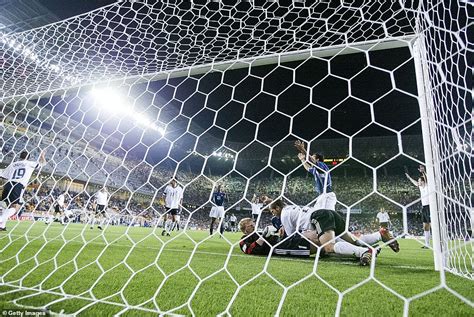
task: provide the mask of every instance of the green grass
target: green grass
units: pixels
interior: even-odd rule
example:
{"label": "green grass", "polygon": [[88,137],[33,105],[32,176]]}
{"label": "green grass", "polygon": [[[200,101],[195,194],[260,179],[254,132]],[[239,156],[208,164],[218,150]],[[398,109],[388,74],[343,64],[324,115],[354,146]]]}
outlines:
{"label": "green grass", "polygon": [[[316,271],[314,258],[302,259],[273,257],[266,263],[267,258],[243,255],[236,243],[240,238],[239,234],[225,233],[226,240],[216,236],[209,238],[207,232],[181,232],[170,237],[161,237],[160,231],[147,228],[110,227],[104,232],[81,225],[72,224],[66,227],[55,224],[48,227],[43,223],[10,223],[10,231],[0,235],[0,277],[0,309],[24,307],[46,309],[56,313],[70,314],[78,312],[85,316],[105,316],[121,313],[127,316],[155,316],[158,311],[186,315],[213,316],[225,311],[238,316],[274,316],[282,300],[281,316],[330,316],[336,313],[339,294],[343,294],[340,312],[341,316],[403,316],[405,300],[429,290],[435,290],[407,302],[410,316],[474,316],[474,308],[449,292],[454,291],[472,302],[474,295],[473,282],[447,273],[446,278],[448,288],[440,287],[440,274],[434,271],[431,250],[420,250],[421,244],[413,240],[400,240],[401,250],[397,255],[387,248],[378,256],[373,278],[368,267],[359,267],[356,261],[332,257],[318,261]],[[360,283],[359,288],[350,288]]]}

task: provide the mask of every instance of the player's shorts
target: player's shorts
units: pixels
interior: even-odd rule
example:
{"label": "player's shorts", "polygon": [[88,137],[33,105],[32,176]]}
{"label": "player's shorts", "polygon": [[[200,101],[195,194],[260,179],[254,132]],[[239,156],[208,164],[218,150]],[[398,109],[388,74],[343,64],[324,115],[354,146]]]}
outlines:
{"label": "player's shorts", "polygon": [[428,205],[424,205],[426,206],[422,206],[422,222],[425,223],[431,223],[430,214],[430,206]]}
{"label": "player's shorts", "polygon": [[321,194],[318,196],[315,204],[314,207],[316,210],[321,209],[331,210],[335,211],[336,202],[337,202],[336,196],[334,192],[328,192],[330,193],[325,193]]}
{"label": "player's shorts", "polygon": [[55,213],[61,213],[62,212],[61,208],[59,204],[56,204],[55,207]]}
{"label": "player's shorts", "polygon": [[294,234],[289,238],[286,239],[275,247],[273,253],[277,255],[284,255],[299,256],[310,257],[310,249],[311,245],[309,241],[305,239],[298,234]]}
{"label": "player's shorts", "polygon": [[230,221],[230,225],[231,227],[235,227],[236,226],[236,222],[234,221]]}
{"label": "player's shorts", "polygon": [[380,222],[380,227],[384,228],[388,228],[388,222]]}
{"label": "player's shorts", "polygon": [[178,213],[178,209],[176,208],[170,208],[166,207],[166,213],[170,215],[177,215]]}
{"label": "player's shorts", "polygon": [[338,213],[336,211],[324,209],[321,209],[313,211],[310,217],[312,226],[316,231],[319,237],[324,233],[328,231],[333,230],[336,236],[342,234],[345,230],[345,221],[343,217]]}
{"label": "player's shorts", "polygon": [[216,218],[222,218],[224,215],[224,207],[222,206],[213,206],[211,209],[209,216],[209,217]]}
{"label": "player's shorts", "polygon": [[271,219],[271,222],[274,227],[278,230],[282,227],[281,219],[279,217],[275,216],[274,215]]}
{"label": "player's shorts", "polygon": [[105,213],[106,206],[104,205],[102,205],[98,204],[96,210],[96,214],[100,213],[104,215]]}
{"label": "player's shorts", "polygon": [[259,214],[252,214],[252,219],[256,222],[258,218]]}
{"label": "player's shorts", "polygon": [[4,185],[1,200],[5,202],[8,206],[9,207],[14,204],[20,204],[24,203],[22,198],[24,190],[24,186],[20,183],[14,182],[8,182]]}

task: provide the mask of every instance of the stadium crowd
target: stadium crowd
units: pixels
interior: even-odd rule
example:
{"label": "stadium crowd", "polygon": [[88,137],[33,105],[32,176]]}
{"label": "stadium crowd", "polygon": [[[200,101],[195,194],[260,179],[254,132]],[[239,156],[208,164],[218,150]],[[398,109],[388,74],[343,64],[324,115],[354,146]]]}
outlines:
{"label": "stadium crowd", "polygon": [[[210,197],[217,181],[223,184],[229,199],[227,205],[238,219],[249,216],[251,196],[265,194],[275,197],[282,195],[294,204],[307,205],[314,203],[315,194],[310,175],[302,174],[290,175],[282,193],[282,179],[278,177],[254,177],[249,180],[239,175],[202,175],[198,176],[190,171],[191,167],[178,169],[174,176],[174,170],[163,167],[153,167],[142,160],[137,160],[123,151],[98,151],[93,141],[86,142],[83,134],[76,135],[59,133],[38,129],[42,134],[35,133],[33,124],[27,129],[20,129],[13,123],[2,125],[2,137],[5,141],[2,147],[2,162],[13,160],[13,153],[17,153],[33,144],[37,146],[43,144],[47,151],[48,160],[53,163],[45,165],[40,172],[44,178],[36,178],[25,194],[26,210],[33,210],[39,214],[45,214],[50,211],[57,197],[70,181],[88,184],[81,190],[68,192],[68,208],[80,210],[92,210],[93,196],[100,186],[107,186],[112,194],[109,200],[109,209],[120,219],[119,223],[130,223],[135,216],[140,215],[140,225],[152,225],[163,211],[157,200],[156,192],[161,192],[171,178],[176,177],[185,190],[183,205],[186,214],[182,220],[189,218],[189,228],[206,228],[208,224],[208,213],[211,206]],[[346,213],[350,205],[352,229],[365,233],[376,228],[375,215],[382,206],[394,216],[393,226],[401,231],[401,220],[397,219],[403,210],[375,193],[360,202],[361,198],[365,197],[374,191],[372,178],[367,175],[355,175],[339,176],[333,175],[333,187],[341,204],[336,205],[338,210]],[[419,192],[401,175],[377,176],[377,191],[401,205],[408,205],[419,198]],[[418,233],[421,221],[413,212],[420,209],[419,202],[408,208],[409,216],[409,233]],[[264,212],[261,223],[269,223],[269,217]],[[93,139],[94,132],[88,131],[88,138]],[[114,149],[114,144],[108,145]]]}

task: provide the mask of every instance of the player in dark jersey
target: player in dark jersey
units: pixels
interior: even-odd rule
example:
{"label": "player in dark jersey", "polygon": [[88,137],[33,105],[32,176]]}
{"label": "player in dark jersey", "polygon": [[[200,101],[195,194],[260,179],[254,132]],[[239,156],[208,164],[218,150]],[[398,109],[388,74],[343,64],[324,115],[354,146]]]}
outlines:
{"label": "player in dark jersey", "polygon": [[215,205],[211,208],[210,215],[209,215],[211,219],[210,229],[210,233],[212,236],[214,228],[214,224],[217,219],[219,226],[219,230],[222,235],[224,231],[224,227],[220,220],[224,217],[224,204],[227,200],[227,198],[226,193],[221,190],[221,185],[218,185],[216,192],[214,192],[212,197],[212,201]]}
{"label": "player in dark jersey", "polygon": [[306,150],[303,141],[296,140],[295,146],[299,152],[298,157],[306,170],[314,177],[314,187],[317,194],[316,202],[314,206],[317,209],[322,209],[335,210],[336,203],[337,201],[336,196],[332,189],[332,180],[328,166],[324,162],[324,158],[322,154],[316,153],[308,156],[309,161],[306,160],[307,151]]}

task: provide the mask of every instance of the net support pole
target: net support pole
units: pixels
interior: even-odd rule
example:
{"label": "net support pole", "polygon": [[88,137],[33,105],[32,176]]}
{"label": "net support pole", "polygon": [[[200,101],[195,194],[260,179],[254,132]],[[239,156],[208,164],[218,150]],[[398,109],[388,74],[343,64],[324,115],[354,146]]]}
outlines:
{"label": "net support pole", "polygon": [[425,162],[425,166],[427,177],[427,184],[429,192],[429,198],[432,236],[434,256],[434,265],[436,271],[443,271],[443,250],[441,244],[441,233],[440,214],[444,211],[440,209],[442,205],[438,200],[438,195],[441,191],[441,184],[436,180],[439,175],[439,161],[436,154],[437,152],[436,134],[433,103],[430,92],[430,83],[426,67],[423,62],[426,58],[425,57],[426,52],[421,33],[413,44],[413,56],[414,60],[420,112]]}

